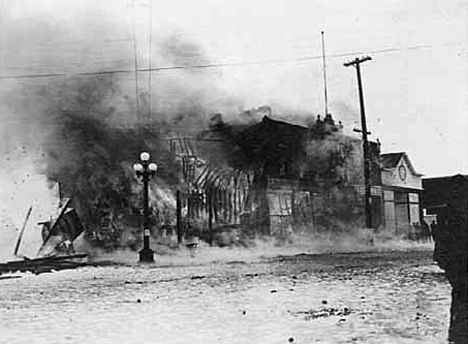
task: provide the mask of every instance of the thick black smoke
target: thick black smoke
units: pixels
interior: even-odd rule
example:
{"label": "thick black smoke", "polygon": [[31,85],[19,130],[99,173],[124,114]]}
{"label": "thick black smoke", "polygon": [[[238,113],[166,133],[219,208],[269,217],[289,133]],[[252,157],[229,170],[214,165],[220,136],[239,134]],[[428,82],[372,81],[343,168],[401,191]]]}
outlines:
{"label": "thick black smoke", "polygon": [[52,182],[59,183],[63,195],[72,198],[82,219],[89,231],[99,231],[102,219],[109,216],[117,230],[122,230],[126,227],[137,227],[141,207],[140,188],[132,170],[133,163],[138,161],[140,152],[145,151],[151,153],[151,159],[159,165],[157,177],[152,185],[151,196],[153,207],[153,220],[159,222],[170,221],[171,214],[165,210],[173,208],[171,200],[166,197],[166,192],[179,183],[178,167],[159,133],[160,127],[156,122],[145,123],[145,125],[121,126],[113,125],[109,120],[116,109],[107,104],[107,99],[114,97],[117,89],[113,86],[112,77],[106,76],[90,81],[78,82],[73,102],[69,102],[67,110],[54,111],[52,108],[49,117],[49,133],[45,136],[44,147],[46,152],[44,172]]}

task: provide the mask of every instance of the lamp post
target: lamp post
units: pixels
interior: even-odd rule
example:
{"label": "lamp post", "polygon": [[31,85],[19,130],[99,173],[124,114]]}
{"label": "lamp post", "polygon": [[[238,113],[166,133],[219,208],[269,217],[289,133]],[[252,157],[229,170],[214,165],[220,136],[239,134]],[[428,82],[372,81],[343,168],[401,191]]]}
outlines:
{"label": "lamp post", "polygon": [[141,162],[135,163],[133,167],[137,177],[142,179],[143,183],[143,234],[144,244],[143,248],[139,253],[139,262],[149,263],[154,262],[154,251],[150,247],[150,240],[149,217],[148,186],[150,178],[154,176],[157,169],[157,164],[149,162],[150,154],[146,152],[142,152],[140,155]]}

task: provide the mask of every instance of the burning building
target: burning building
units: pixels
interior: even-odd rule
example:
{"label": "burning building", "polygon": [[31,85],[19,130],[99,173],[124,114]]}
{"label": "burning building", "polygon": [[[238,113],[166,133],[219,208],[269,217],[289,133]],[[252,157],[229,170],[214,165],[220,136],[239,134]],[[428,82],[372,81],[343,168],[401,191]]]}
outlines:
{"label": "burning building", "polygon": [[[111,248],[124,246],[137,247],[141,242],[139,186],[131,170],[131,166],[141,150],[146,150],[155,158],[159,166],[157,177],[150,185],[150,221],[153,236],[177,232],[179,241],[183,237],[198,236],[210,242],[218,241],[224,232],[258,233],[267,235],[286,236],[292,232],[345,231],[364,227],[364,195],[363,146],[361,140],[344,134],[342,124],[334,120],[329,113],[324,119],[319,116],[309,127],[272,119],[270,111],[261,108],[262,119],[254,121],[250,113],[250,121],[239,124],[227,124],[219,114],[212,117],[207,130],[189,133],[177,128],[169,129],[161,134],[160,123],[145,123],[145,127],[125,128],[114,127],[94,117],[67,115],[55,133],[62,141],[49,147],[48,177],[62,185],[65,196],[73,198],[73,207],[86,229],[86,238],[97,245]],[[400,220],[403,207],[396,199],[405,187],[409,214],[415,214],[412,195],[417,188],[392,185],[381,168],[381,157],[387,169],[391,168],[386,155],[380,156],[380,143],[370,142],[372,227],[376,229],[386,226],[403,226]],[[394,167],[399,171],[402,164],[418,177],[405,154]],[[394,209],[390,207],[390,192],[395,192]],[[61,133],[68,133],[65,139]]]}
{"label": "burning building", "polygon": [[[309,231],[332,230],[345,230],[357,226],[363,227],[364,206],[363,201],[363,164],[362,141],[343,134],[341,123],[336,124],[330,114],[322,120],[319,116],[312,126],[308,128],[270,119],[266,117],[258,124],[243,132],[239,141],[245,152],[252,152],[252,161],[256,162],[251,196],[247,209],[250,224],[268,234],[283,234],[300,229]],[[374,228],[381,225],[381,188],[380,171],[378,165],[379,145],[371,142],[372,188]]]}
{"label": "burning building", "polygon": [[[364,190],[362,141],[343,134],[341,123],[336,123],[330,114],[323,119],[319,116],[312,126],[306,127],[272,119],[267,114],[257,124],[235,127],[225,124],[219,116],[209,130],[194,138],[170,139],[171,150],[178,156],[191,191],[187,194],[188,217],[209,217],[209,226],[220,224],[235,224],[259,233],[270,235],[287,235],[293,231],[304,230],[308,231],[337,230],[342,231],[348,228],[364,227]],[[375,229],[383,225],[382,188],[379,158],[380,146],[371,142],[372,190],[372,209]]]}

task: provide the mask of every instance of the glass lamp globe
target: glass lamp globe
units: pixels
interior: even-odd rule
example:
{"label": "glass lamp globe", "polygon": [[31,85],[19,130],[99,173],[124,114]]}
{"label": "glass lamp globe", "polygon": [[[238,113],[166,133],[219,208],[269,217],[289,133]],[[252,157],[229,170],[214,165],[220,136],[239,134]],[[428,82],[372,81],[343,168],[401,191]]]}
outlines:
{"label": "glass lamp globe", "polygon": [[143,172],[143,168],[144,169],[142,165],[139,163],[135,163],[133,166],[134,171],[137,172]]}
{"label": "glass lamp globe", "polygon": [[147,161],[150,159],[150,154],[147,152],[143,152],[140,154],[140,158],[141,160],[146,162]]}
{"label": "glass lamp globe", "polygon": [[148,165],[148,169],[152,172],[156,172],[157,168],[157,165],[155,163],[151,163]]}

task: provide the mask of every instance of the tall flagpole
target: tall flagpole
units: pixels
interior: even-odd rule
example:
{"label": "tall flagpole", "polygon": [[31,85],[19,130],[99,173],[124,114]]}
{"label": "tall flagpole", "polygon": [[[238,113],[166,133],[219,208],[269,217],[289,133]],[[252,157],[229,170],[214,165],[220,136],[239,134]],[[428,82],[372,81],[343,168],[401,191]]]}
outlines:
{"label": "tall flagpole", "polygon": [[322,52],[323,71],[324,85],[324,99],[325,111],[324,115],[325,117],[328,113],[328,100],[327,85],[326,66],[325,44],[324,33],[324,31],[321,31]]}

